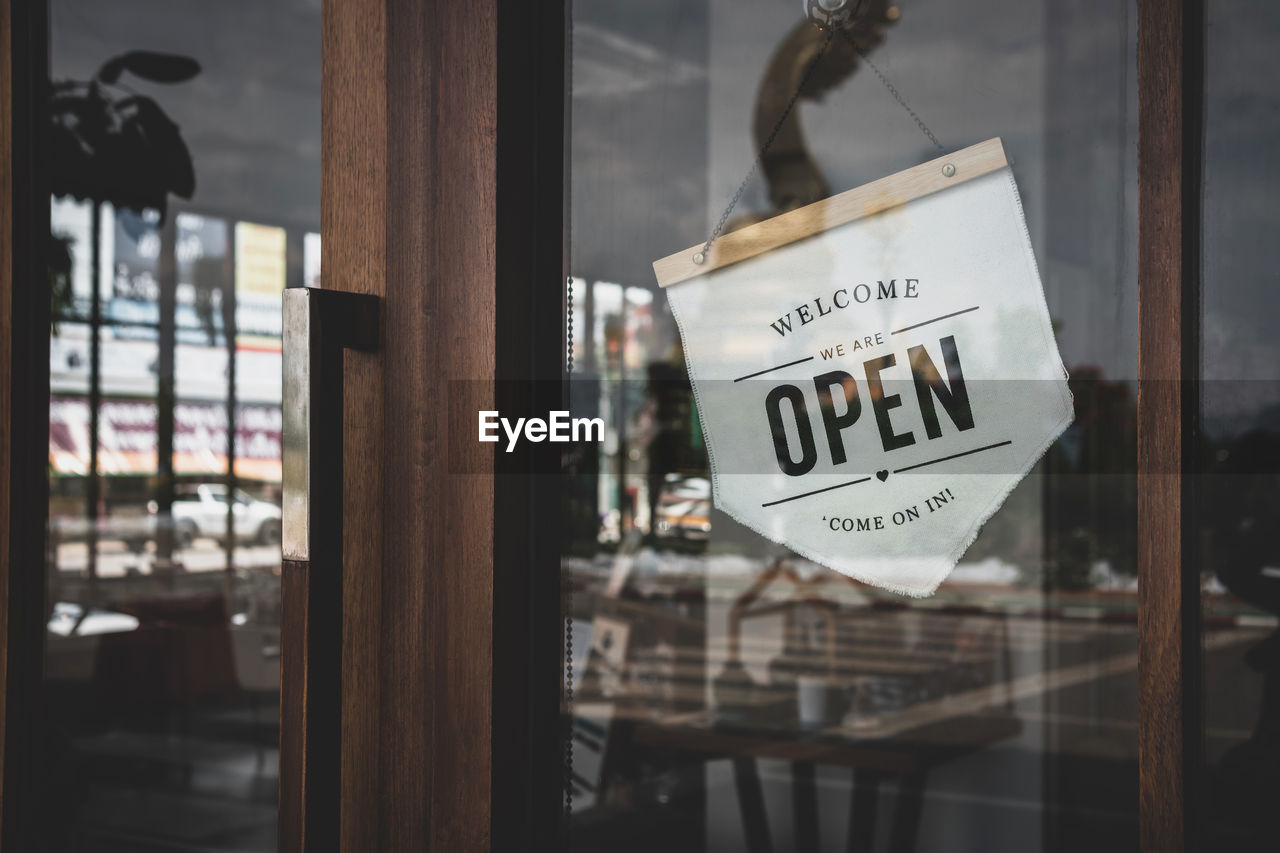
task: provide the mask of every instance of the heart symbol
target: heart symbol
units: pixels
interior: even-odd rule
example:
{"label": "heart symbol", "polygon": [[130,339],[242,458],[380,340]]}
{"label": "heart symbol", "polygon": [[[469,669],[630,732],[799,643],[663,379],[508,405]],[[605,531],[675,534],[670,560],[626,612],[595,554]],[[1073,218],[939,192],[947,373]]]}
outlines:
{"label": "heart symbol", "polygon": [[889,476],[889,472],[887,469],[876,472],[876,476],[881,482],[885,482]]}

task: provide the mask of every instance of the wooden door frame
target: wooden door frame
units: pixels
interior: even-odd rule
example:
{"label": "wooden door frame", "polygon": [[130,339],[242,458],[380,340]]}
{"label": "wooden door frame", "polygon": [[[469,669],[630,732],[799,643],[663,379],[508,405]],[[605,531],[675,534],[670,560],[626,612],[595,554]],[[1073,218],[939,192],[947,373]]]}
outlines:
{"label": "wooden door frame", "polygon": [[1200,413],[1201,242],[1206,33],[1204,0],[1138,0],[1139,190],[1138,255],[1138,594],[1139,690],[1138,697],[1140,849],[1146,853],[1174,853],[1197,848],[1198,785],[1202,782],[1203,741],[1200,568],[1197,517],[1197,443]]}
{"label": "wooden door frame", "polygon": [[[506,407],[550,408],[540,385],[495,380],[559,377],[561,307],[550,280],[563,281],[564,151],[564,5],[392,0],[326,0],[324,11],[324,275],[337,287],[380,294],[385,300],[383,355],[352,359],[347,376],[346,541],[342,838],[346,849],[514,849],[557,832],[561,794],[539,771],[558,764],[559,613],[554,478],[503,479],[463,472],[493,464],[462,443],[454,445],[447,417],[467,420],[477,399],[460,400],[451,379],[470,379]],[[1139,522],[1140,780],[1142,850],[1177,851],[1191,844],[1200,738],[1198,566],[1195,562],[1191,450],[1197,416],[1204,25],[1203,0],[1139,0]],[[41,448],[47,428],[49,304],[18,283],[43,276],[36,224],[49,221],[39,137],[43,80],[31,71],[47,67],[47,5],[39,0],[0,0],[0,269],[0,570],[0,762],[3,772],[0,849],[20,850],[38,806],[35,784],[43,643],[43,542],[10,533],[42,528],[47,504],[47,474]],[[435,405],[420,405],[424,388],[435,393]]]}
{"label": "wooden door frame", "polygon": [[504,1],[480,5],[439,0],[326,0],[323,16],[323,273],[325,284],[382,297],[382,343],[377,355],[349,357],[346,372],[345,506],[341,836],[344,850],[544,850],[560,832],[561,792],[546,770],[560,767],[559,509],[556,477],[528,474],[555,470],[556,452],[546,443],[495,466],[495,451],[474,441],[476,411],[495,408],[518,415],[558,408],[563,352],[565,89],[565,5]]}

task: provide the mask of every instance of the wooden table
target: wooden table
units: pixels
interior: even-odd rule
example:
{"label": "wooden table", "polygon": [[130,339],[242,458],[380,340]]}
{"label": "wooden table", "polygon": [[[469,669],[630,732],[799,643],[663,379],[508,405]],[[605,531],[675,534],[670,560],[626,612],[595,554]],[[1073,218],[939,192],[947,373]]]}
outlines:
{"label": "wooden table", "polygon": [[716,758],[731,758],[749,853],[772,853],[773,847],[758,769],[759,758],[789,761],[791,766],[796,853],[816,853],[819,849],[816,766],[825,765],[851,768],[853,775],[847,851],[873,851],[880,782],[890,776],[897,776],[899,787],[891,828],[890,851],[907,853],[915,848],[927,775],[933,768],[1016,736],[1021,730],[1021,721],[1006,711],[992,714],[966,714],[937,720],[885,737],[838,727],[810,733],[789,729],[765,729],[723,723],[710,717],[638,723],[632,735],[633,742]]}

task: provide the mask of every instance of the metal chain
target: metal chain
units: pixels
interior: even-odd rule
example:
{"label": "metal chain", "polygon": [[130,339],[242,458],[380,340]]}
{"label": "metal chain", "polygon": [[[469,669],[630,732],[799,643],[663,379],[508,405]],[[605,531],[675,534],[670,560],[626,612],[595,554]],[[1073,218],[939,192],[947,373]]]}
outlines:
{"label": "metal chain", "polygon": [[873,72],[891,95],[897,102],[910,116],[918,127],[934,146],[945,154],[947,150],[914,110],[906,101],[896,88],[871,59],[857,46],[849,32],[842,28],[840,32],[850,47]]}
{"label": "metal chain", "polygon": [[[569,849],[569,837],[573,803],[573,745],[574,727],[573,704],[573,636],[572,581],[568,568],[562,568],[562,574],[564,626],[564,686],[566,726],[564,748],[564,806],[565,824],[564,833],[566,850]],[[571,386],[572,380],[574,353],[573,326],[573,277],[569,274],[566,279],[566,383]]]}
{"label": "metal chain", "polygon": [[826,36],[819,51],[810,61],[795,91],[777,120],[772,130],[760,148],[751,167],[739,186],[702,249],[694,258],[695,263],[703,263],[713,243],[720,235],[729,217],[762,164],[762,160],[798,101],[815,69],[829,48],[834,36],[834,28],[828,28]]}
{"label": "metal chain", "polygon": [[[562,588],[562,612],[564,616],[564,724],[564,808],[563,837],[565,851],[571,850],[572,809],[573,805],[573,746],[574,726],[573,703],[573,630],[572,581],[569,569],[564,565],[562,556],[561,578]],[[570,215],[566,228],[565,251],[567,270],[566,281],[566,407],[571,409],[574,358],[572,248],[572,216]],[[574,55],[573,38],[574,24],[571,12],[566,23],[566,51],[569,94],[567,110],[572,110]]]}
{"label": "metal chain", "polygon": [[[795,92],[782,112],[772,130],[760,148],[752,165],[728,204],[708,239],[700,251],[694,255],[693,261],[698,264],[704,263],[714,242],[720,236],[729,217],[762,164],[763,159],[804,91],[813,72],[829,48],[835,33],[839,32],[854,52],[873,72],[898,104],[905,110],[929,141],[943,153],[947,150],[882,71],[857,45],[847,27],[842,25],[834,25],[826,28],[828,33],[821,48],[808,65]],[[860,11],[862,3],[860,1],[851,16],[851,20]]]}
{"label": "metal chain", "polygon": [[565,711],[566,721],[565,744],[565,800],[564,809],[566,822],[565,831],[566,849],[570,848],[568,844],[573,804],[573,748],[574,726],[573,703],[573,653],[572,580],[566,570],[564,577],[565,622],[564,633],[565,657]]}
{"label": "metal chain", "polygon": [[566,291],[567,295],[566,306],[566,374],[571,377],[574,367],[573,311],[573,276],[569,274],[566,278]]}

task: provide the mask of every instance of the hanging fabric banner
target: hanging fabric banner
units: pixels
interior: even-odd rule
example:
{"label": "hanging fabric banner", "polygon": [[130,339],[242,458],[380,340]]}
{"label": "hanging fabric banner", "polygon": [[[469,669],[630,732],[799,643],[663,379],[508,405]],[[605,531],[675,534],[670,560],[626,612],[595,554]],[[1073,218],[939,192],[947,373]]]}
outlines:
{"label": "hanging fabric banner", "polygon": [[678,324],[710,455],[715,505],[762,535],[841,573],[901,594],[928,596],[943,581],[988,519],[1072,419],[1073,408],[1012,171],[997,138],[751,226],[653,263]]}

